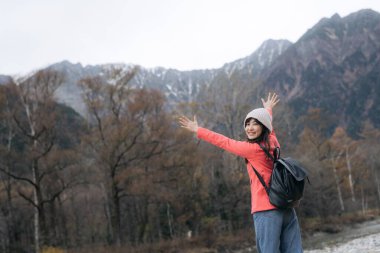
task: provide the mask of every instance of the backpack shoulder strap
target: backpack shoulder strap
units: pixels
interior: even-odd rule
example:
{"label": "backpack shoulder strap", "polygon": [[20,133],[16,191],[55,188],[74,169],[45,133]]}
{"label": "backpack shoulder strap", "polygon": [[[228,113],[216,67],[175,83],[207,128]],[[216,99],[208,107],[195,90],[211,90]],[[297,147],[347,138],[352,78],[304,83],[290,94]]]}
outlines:
{"label": "backpack shoulder strap", "polygon": [[246,159],[247,163],[249,163],[255,173],[258,178],[260,182],[263,186],[268,195],[269,195],[269,188],[266,184],[263,178],[259,173],[250,162]]}
{"label": "backpack shoulder strap", "polygon": [[271,160],[274,161],[278,160],[280,155],[280,151],[279,147],[276,147],[273,153],[273,155],[271,154],[270,153],[268,149],[263,146],[264,145],[259,144],[260,148],[264,151]]}

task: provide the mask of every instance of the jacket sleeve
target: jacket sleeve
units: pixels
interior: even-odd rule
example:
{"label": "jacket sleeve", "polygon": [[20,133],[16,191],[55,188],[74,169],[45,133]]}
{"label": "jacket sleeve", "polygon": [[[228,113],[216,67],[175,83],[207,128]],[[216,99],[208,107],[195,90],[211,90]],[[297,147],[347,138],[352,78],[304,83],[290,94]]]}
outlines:
{"label": "jacket sleeve", "polygon": [[271,144],[272,147],[280,147],[280,145],[277,139],[277,137],[274,129],[273,122],[273,118],[272,109],[266,108],[269,113],[271,116],[272,130],[270,134],[269,133],[269,137]]}
{"label": "jacket sleeve", "polygon": [[272,130],[270,134],[270,136],[271,136],[277,139],[276,134],[274,130],[273,121],[273,113],[271,108],[266,108],[266,109],[270,115],[271,117]]}
{"label": "jacket sleeve", "polygon": [[197,137],[207,142],[236,155],[249,159],[250,158],[254,158],[257,151],[259,147],[258,145],[243,141],[237,141],[207,129],[199,127],[197,133]]}

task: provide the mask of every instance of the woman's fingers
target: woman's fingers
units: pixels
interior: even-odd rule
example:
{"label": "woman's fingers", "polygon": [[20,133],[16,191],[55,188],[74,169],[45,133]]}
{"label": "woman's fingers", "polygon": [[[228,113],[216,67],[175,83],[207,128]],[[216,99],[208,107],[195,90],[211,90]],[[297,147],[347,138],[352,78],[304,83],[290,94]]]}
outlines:
{"label": "woman's fingers", "polygon": [[273,108],[279,101],[278,95],[275,93],[273,93],[269,92],[266,100],[265,101],[262,97],[261,100],[264,107],[265,108]]}
{"label": "woman's fingers", "polygon": [[182,127],[184,127],[188,126],[188,125],[190,121],[187,117],[183,116],[180,116],[179,119],[179,123],[180,123]]}
{"label": "woman's fingers", "polygon": [[[278,103],[279,99],[278,100],[278,95],[275,93],[273,93],[270,98],[269,100],[273,105],[274,103],[274,105]],[[270,92],[269,94],[271,94]]]}
{"label": "woman's fingers", "polygon": [[194,117],[194,121],[192,121],[188,118],[185,116],[181,115],[180,117],[179,115],[178,121],[181,127],[185,128],[193,132],[196,132],[198,127],[198,125],[197,120],[195,115]]}

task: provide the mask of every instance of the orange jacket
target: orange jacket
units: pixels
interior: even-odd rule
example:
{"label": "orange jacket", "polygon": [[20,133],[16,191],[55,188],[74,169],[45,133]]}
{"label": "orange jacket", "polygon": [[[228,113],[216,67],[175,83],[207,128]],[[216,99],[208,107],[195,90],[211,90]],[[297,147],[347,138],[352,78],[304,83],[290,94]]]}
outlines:
{"label": "orange jacket", "polygon": [[[199,127],[197,133],[197,137],[229,152],[247,159],[263,177],[267,185],[268,185],[271,176],[273,164],[272,160],[268,159],[265,153],[258,144],[245,141],[237,141],[207,129]],[[274,209],[276,208],[269,202],[269,198],[264,188],[249,163],[247,163],[247,170],[250,178],[251,200],[251,213]],[[271,149],[270,153],[273,153],[273,149],[280,146],[273,130],[269,136]],[[271,110],[268,110],[270,114],[272,114]]]}

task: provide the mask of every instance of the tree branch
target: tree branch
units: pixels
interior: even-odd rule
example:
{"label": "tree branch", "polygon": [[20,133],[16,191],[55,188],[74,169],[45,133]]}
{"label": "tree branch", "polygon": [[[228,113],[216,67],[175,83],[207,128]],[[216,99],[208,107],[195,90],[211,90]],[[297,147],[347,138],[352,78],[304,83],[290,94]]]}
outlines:
{"label": "tree branch", "polygon": [[14,179],[26,182],[30,184],[34,187],[37,188],[37,186],[31,179],[23,177],[18,176],[11,173],[2,167],[0,165],[0,171],[9,176],[13,178]]}
{"label": "tree branch", "polygon": [[39,209],[39,206],[35,203],[34,202],[31,198],[27,196],[19,190],[18,189],[18,194],[33,206],[38,209]]}

